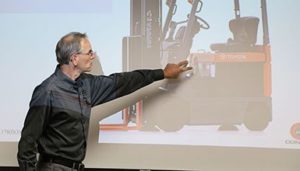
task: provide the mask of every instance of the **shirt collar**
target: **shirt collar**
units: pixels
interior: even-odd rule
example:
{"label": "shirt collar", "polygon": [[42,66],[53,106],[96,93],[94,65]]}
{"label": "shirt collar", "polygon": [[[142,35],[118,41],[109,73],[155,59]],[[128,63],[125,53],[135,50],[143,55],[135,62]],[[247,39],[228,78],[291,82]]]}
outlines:
{"label": "shirt collar", "polygon": [[59,65],[57,65],[55,71],[55,75],[61,80],[70,84],[75,85],[79,83],[77,82],[80,82],[81,78],[80,80],[80,75],[75,81],[70,78],[61,71],[63,70],[61,70]]}

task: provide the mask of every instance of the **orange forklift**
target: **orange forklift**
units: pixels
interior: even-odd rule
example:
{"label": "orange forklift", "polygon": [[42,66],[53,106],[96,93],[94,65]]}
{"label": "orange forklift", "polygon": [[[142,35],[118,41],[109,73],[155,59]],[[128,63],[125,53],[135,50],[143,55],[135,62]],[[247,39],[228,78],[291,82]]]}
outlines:
{"label": "orange forklift", "polygon": [[[224,43],[217,43],[211,44],[211,52],[190,52],[195,35],[204,29],[209,29],[209,24],[202,18],[198,16],[203,6],[203,2],[199,0],[190,1],[192,8],[185,21],[178,22],[172,21],[177,9],[176,0],[166,0],[169,10],[163,28],[161,14],[162,0],[131,0],[131,36],[123,38],[123,67],[124,71],[142,68],[162,68],[169,62],[177,62],[187,58],[194,70],[183,75],[179,80],[169,80],[162,83],[156,89],[160,89],[133,105],[123,110],[122,115],[122,124],[101,124],[100,128],[106,130],[126,130],[135,129],[149,131],[178,131],[185,126],[218,125],[220,130],[237,130],[236,125],[244,124],[247,129],[254,131],[260,131],[265,130],[272,119],[271,76],[271,58],[266,0],[261,0],[261,19],[263,35],[263,44],[257,44],[257,35],[260,18],[252,16],[241,16],[239,0],[234,0],[235,18],[229,21],[229,28],[233,36]],[[178,24],[183,26],[177,29]],[[135,126],[130,126],[131,121]]]}

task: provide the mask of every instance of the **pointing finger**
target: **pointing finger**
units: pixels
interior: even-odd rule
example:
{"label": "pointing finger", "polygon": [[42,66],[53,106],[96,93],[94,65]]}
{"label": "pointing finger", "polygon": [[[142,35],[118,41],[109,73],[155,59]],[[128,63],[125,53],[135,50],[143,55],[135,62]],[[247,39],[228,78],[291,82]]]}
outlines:
{"label": "pointing finger", "polygon": [[182,67],[180,66],[184,66],[184,67],[188,65],[188,61],[186,60],[180,62],[179,61],[178,66]]}

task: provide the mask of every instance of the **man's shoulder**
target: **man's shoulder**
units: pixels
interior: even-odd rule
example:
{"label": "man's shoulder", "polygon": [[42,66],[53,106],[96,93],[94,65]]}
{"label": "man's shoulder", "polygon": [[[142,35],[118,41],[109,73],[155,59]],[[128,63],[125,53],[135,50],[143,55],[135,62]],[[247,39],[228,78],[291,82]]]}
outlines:
{"label": "man's shoulder", "polygon": [[44,92],[42,91],[47,92],[51,92],[49,91],[53,90],[53,87],[55,84],[56,79],[54,74],[52,74],[38,85],[35,87],[35,91]]}
{"label": "man's shoulder", "polygon": [[30,105],[31,107],[36,106],[40,106],[47,105],[50,99],[50,95],[53,88],[52,88],[54,83],[53,83],[55,79],[52,74],[51,76],[46,79],[40,84],[36,86],[33,92],[32,97],[30,103]]}

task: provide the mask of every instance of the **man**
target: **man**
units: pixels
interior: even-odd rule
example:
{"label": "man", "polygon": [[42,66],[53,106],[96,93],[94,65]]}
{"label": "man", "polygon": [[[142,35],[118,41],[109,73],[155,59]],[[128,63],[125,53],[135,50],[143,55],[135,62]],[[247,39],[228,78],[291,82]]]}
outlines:
{"label": "man", "polygon": [[[88,134],[88,127],[91,110],[91,107],[101,104],[133,92],[138,89],[150,84],[155,81],[167,78],[177,78],[179,74],[192,68],[187,67],[187,60],[177,64],[168,64],[164,69],[148,70],[138,70],[131,72],[118,73],[107,76],[96,76],[84,73],[92,70],[92,63],[96,56],[86,35],[78,32],[72,32],[61,38],[56,47],[56,53],[58,64],[55,72],[38,86],[34,90],[30,104],[30,108],[27,114],[18,147],[18,153],[17,157],[21,170],[29,171],[34,170],[83,170],[83,166],[82,162],[85,156],[86,150],[86,137]],[[36,153],[40,154],[37,162]]]}

